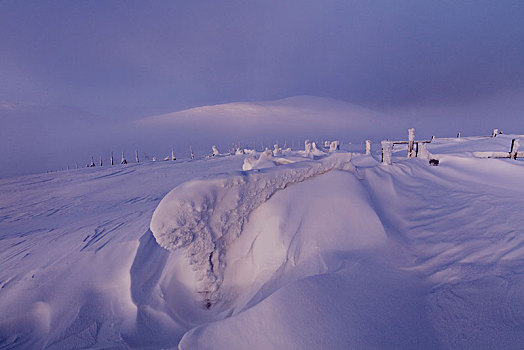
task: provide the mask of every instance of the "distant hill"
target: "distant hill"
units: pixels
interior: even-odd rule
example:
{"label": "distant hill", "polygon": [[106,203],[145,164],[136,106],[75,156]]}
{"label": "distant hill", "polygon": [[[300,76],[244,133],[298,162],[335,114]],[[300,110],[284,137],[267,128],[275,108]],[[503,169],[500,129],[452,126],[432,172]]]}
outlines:
{"label": "distant hill", "polygon": [[170,128],[200,131],[210,136],[214,133],[220,133],[230,136],[236,135],[237,139],[257,137],[264,139],[295,137],[326,137],[343,138],[377,136],[385,133],[377,130],[377,124],[390,130],[402,130],[400,119],[356,105],[330,98],[310,96],[297,96],[273,101],[253,102],[239,102],[193,108],[166,114],[147,117],[136,122],[139,126],[154,129],[163,129]]}

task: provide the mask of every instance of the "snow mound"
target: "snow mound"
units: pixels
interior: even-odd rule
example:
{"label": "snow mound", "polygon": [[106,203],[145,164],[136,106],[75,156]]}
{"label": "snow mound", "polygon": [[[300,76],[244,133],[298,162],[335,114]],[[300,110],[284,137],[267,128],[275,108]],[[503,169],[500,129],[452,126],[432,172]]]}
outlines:
{"label": "snow mound", "polygon": [[219,289],[222,283],[225,266],[224,257],[228,247],[239,237],[250,213],[277,192],[291,185],[334,170],[354,171],[349,153],[340,153],[318,160],[310,160],[284,165],[279,167],[220,175],[213,178],[189,181],[177,187],[167,194],[158,206],[153,215],[150,226],[157,242],[162,247],[172,251],[182,249],[197,275],[197,292],[201,294],[208,309],[220,298]]}

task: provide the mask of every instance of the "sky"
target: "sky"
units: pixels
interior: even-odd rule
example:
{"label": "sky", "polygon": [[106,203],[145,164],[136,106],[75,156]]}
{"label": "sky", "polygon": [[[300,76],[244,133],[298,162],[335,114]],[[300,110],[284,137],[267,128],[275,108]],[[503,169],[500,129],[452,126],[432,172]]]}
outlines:
{"label": "sky", "polygon": [[[519,110],[524,95],[524,3],[520,1],[331,1],[327,0],[265,1],[24,1],[0,0],[0,115],[2,147],[15,168],[19,165],[14,159],[30,155],[29,148],[22,150],[25,141],[40,135],[48,159],[72,139],[87,147],[88,135],[101,134],[108,124],[200,106],[239,101],[273,100],[293,96],[308,95],[329,97],[386,112],[408,110],[435,119],[435,109],[469,107],[485,101],[505,101],[500,106],[511,112],[505,118],[523,119]],[[41,128],[54,130],[50,135],[40,133]],[[496,102],[487,110],[496,113]],[[98,143],[112,139],[107,134]]]}

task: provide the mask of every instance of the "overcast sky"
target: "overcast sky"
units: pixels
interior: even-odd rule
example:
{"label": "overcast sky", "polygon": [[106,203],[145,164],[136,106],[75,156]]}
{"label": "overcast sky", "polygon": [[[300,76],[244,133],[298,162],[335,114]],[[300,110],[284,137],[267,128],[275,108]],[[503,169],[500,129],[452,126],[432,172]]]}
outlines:
{"label": "overcast sky", "polygon": [[118,109],[124,106],[146,114],[160,110],[169,111],[195,106],[230,101],[272,99],[298,95],[328,96],[362,104],[397,105],[433,101],[459,101],[524,88],[524,3],[520,1],[393,1],[307,1],[62,1],[5,1],[0,1],[0,99],[9,102],[70,105],[93,111]]}
{"label": "overcast sky", "polygon": [[524,1],[432,1],[424,0],[402,1],[387,0],[379,1],[280,0],[248,1],[42,1],[0,0],[0,102],[5,106],[32,106],[40,118],[51,120],[56,114],[94,120],[135,118],[198,106],[236,101],[268,100],[300,95],[326,96],[382,110],[400,110],[421,105],[468,105],[502,96],[512,96],[516,103],[524,97]]}

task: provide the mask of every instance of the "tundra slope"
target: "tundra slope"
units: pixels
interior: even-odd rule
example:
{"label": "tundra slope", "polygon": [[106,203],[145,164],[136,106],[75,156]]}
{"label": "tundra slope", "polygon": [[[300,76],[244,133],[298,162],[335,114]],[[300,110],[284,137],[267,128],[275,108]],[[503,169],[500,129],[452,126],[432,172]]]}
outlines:
{"label": "tundra slope", "polygon": [[[198,291],[198,272],[181,250],[166,250],[158,245],[149,227],[151,216],[162,198],[172,189],[197,177],[221,179],[242,168],[245,155],[178,163],[152,163],[28,176],[0,181],[0,345],[5,348],[137,347],[224,348],[394,348],[519,348],[524,340],[523,321],[524,209],[524,166],[521,160],[473,159],[472,151],[508,151],[512,135],[493,138],[438,139],[427,148],[440,159],[439,167],[431,167],[422,159],[404,159],[405,149],[393,154],[394,165],[385,167],[369,156],[351,154],[352,171],[333,170],[283,188],[252,209],[239,234],[224,250],[220,289],[223,301],[207,310]],[[300,153],[286,156],[297,164],[263,163],[275,169],[250,169],[252,174],[277,173],[298,165]],[[326,162],[329,158],[307,159],[305,163]]]}

